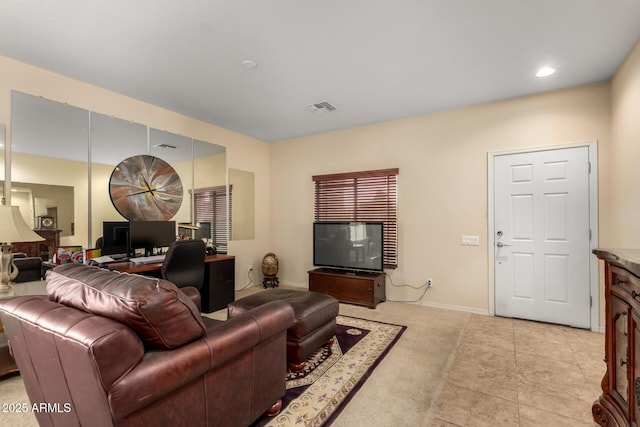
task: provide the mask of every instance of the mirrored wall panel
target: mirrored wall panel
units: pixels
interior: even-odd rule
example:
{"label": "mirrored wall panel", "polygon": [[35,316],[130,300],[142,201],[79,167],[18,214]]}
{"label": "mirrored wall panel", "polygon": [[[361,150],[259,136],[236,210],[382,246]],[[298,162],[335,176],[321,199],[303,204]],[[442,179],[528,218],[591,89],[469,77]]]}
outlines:
{"label": "mirrored wall panel", "polygon": [[[87,203],[89,194],[88,183],[88,163],[87,159],[89,134],[88,111],[71,106],[16,92],[12,92],[11,172],[11,205],[19,204],[28,224],[38,226],[38,216],[45,215],[46,210],[54,213],[56,226],[60,231],[60,237],[70,239],[75,236],[80,241],[85,241],[88,222]],[[53,190],[60,187],[72,189],[72,200],[60,200],[62,192]],[[76,199],[82,203],[75,203]]]}
{"label": "mirrored wall panel", "polygon": [[[109,182],[116,166],[129,157],[143,155],[155,156],[168,163],[178,174],[181,181],[184,195],[180,208],[172,219],[179,223],[191,224],[196,222],[193,200],[198,187],[226,186],[226,153],[224,147],[149,127],[123,118],[113,117],[18,92],[12,92],[12,136],[11,181],[6,186],[24,189],[25,195],[31,190],[32,198],[24,197],[30,223],[37,227],[38,215],[45,211],[49,214],[56,206],[62,245],[79,245],[91,249],[102,235],[104,221],[127,221],[113,206],[109,191]],[[61,203],[56,200],[54,188],[70,188],[74,199],[65,203],[65,213],[61,212]],[[204,227],[197,237],[214,227]],[[72,213],[69,217],[66,211],[70,208]],[[211,231],[210,238],[216,237]]]}
{"label": "mirrored wall panel", "polygon": [[255,238],[255,193],[254,173],[252,172],[235,169],[229,169],[230,193],[232,207],[231,216],[231,235],[232,240],[246,240]]}
{"label": "mirrored wall panel", "polygon": [[4,193],[5,189],[5,185],[4,181],[5,177],[5,141],[6,129],[4,124],[0,123],[0,181],[3,181],[0,190],[0,205],[5,203]]}

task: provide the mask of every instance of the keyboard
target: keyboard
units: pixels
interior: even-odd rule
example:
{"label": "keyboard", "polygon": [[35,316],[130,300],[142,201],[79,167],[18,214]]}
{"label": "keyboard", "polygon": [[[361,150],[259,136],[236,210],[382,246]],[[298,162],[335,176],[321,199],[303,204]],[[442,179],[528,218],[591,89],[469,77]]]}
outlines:
{"label": "keyboard", "polygon": [[164,261],[166,255],[162,254],[163,255],[158,255],[141,257],[131,258],[130,261],[136,263],[149,264],[160,263]]}

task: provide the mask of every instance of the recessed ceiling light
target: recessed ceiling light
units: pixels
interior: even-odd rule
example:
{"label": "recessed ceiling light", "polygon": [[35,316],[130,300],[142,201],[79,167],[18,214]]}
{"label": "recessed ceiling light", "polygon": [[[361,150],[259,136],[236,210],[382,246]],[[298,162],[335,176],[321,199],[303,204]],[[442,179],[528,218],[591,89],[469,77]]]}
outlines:
{"label": "recessed ceiling light", "polygon": [[556,69],[551,67],[543,67],[539,69],[536,74],[537,77],[546,77],[551,75],[555,73],[556,71]]}
{"label": "recessed ceiling light", "polygon": [[251,60],[243,60],[241,64],[243,68],[252,70],[253,69],[257,68],[257,64],[255,61]]}

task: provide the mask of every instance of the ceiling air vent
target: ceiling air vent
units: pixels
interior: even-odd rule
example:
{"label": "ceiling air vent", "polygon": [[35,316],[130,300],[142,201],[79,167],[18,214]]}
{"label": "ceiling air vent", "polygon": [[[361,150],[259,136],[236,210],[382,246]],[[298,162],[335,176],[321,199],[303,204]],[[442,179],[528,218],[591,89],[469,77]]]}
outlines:
{"label": "ceiling air vent", "polygon": [[318,114],[322,114],[327,112],[331,112],[337,110],[337,107],[326,101],[321,101],[323,102],[311,104],[306,106],[306,108],[310,111]]}
{"label": "ceiling air vent", "polygon": [[157,148],[171,149],[175,149],[178,147],[169,144],[163,143],[155,145],[152,147]]}

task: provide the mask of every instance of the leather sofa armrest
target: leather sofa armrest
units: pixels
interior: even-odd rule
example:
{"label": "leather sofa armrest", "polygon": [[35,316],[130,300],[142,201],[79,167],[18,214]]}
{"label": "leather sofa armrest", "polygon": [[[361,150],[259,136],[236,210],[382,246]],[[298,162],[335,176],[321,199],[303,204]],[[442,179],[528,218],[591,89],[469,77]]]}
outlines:
{"label": "leather sofa armrest", "polygon": [[[114,417],[119,419],[169,394],[228,361],[250,351],[260,343],[268,340],[292,326],[295,319],[292,307],[284,301],[273,301],[251,310],[235,318],[208,326],[206,336],[173,350],[151,350],[146,353],[142,362],[119,381],[110,391],[110,400]],[[162,378],[162,387],[148,379],[150,378]],[[284,345],[282,351],[287,352]]]}
{"label": "leather sofa armrest", "polygon": [[209,328],[204,338],[209,344],[212,349],[212,367],[220,366],[235,356],[271,338],[280,332],[285,331],[294,324],[295,318],[293,308],[285,301],[272,301],[248,311],[237,317],[233,318]]}

